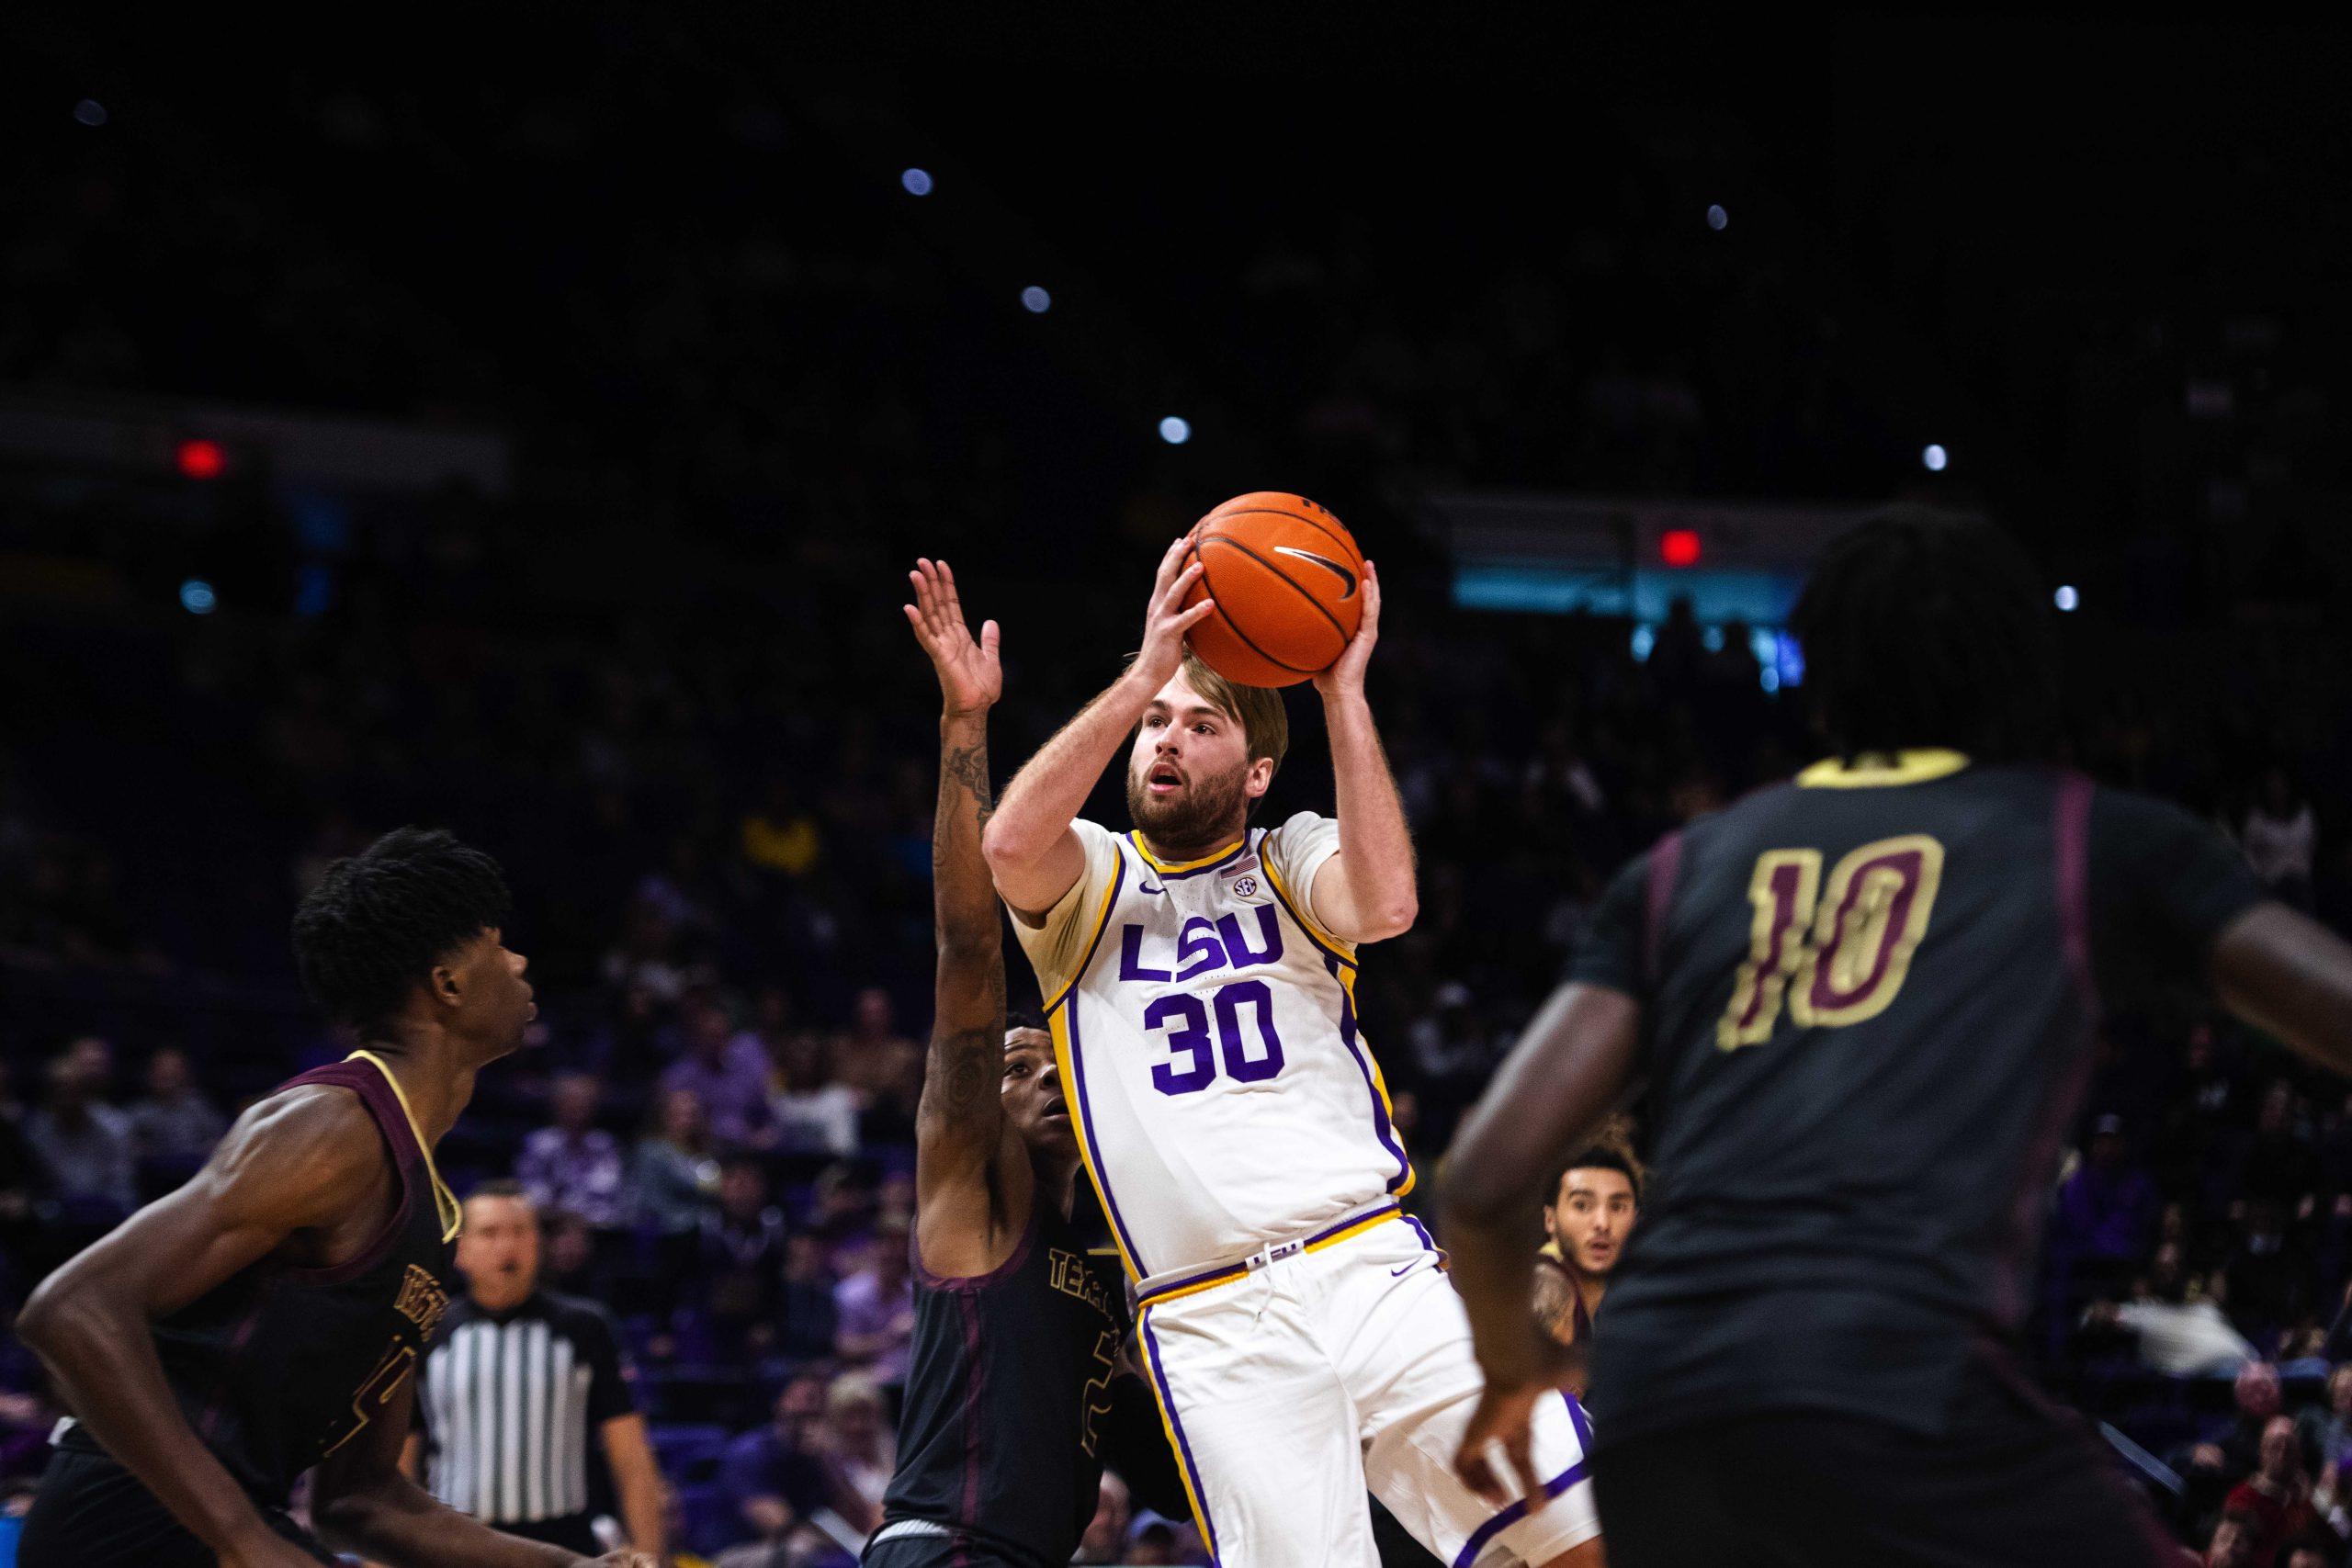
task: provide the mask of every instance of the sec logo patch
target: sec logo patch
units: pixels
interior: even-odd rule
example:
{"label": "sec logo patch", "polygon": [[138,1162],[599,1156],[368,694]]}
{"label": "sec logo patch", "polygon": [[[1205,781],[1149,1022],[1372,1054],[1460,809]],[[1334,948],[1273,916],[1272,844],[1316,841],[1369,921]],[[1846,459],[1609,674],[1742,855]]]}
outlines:
{"label": "sec logo patch", "polygon": [[1259,891],[1259,884],[1254,876],[1245,874],[1235,881],[1231,888],[1235,895],[1243,898],[1249,898],[1256,897]]}

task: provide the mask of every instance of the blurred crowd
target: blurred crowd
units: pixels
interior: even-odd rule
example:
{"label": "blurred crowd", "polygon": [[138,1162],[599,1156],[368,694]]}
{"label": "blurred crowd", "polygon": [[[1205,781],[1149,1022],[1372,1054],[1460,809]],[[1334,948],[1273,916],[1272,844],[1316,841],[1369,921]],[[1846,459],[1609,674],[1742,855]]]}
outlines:
{"label": "blurred crowd", "polygon": [[[1371,688],[1422,858],[1419,924],[1367,962],[1360,1010],[1427,1179],[1456,1121],[1577,946],[1606,877],[1658,833],[1811,761],[1796,691],[1767,692],[1744,629],[1669,615],[1637,659],[1623,619],[1464,613],[1410,498],[1436,483],[1554,484],[1596,493],[1876,496],[1917,463],[1849,362],[1846,292],[1786,245],[1712,246],[1693,207],[1668,224],[1638,153],[1602,159],[1544,237],[1465,222],[1453,260],[1400,287],[1400,231],[1428,215],[1325,224],[1269,213],[1210,287],[1165,299],[1181,368],[1094,315],[1083,355],[1023,314],[994,271],[1018,224],[952,240],[815,106],[736,73],[658,17],[610,16],[546,44],[545,90],[469,94],[375,62],[262,73],[245,117],[155,99],[25,150],[0,276],[20,308],[0,332],[0,381],[50,396],[189,395],[497,427],[517,446],[514,493],[326,491],[238,465],[214,486],[12,463],[1,479],[0,648],[0,1312],[74,1247],[186,1176],[254,1094],[345,1049],[295,991],[285,934],[294,903],[334,858],[406,821],[449,825],[506,864],[542,1010],[527,1052],[489,1072],[440,1159],[454,1186],[514,1178],[540,1209],[548,1288],[605,1303],[620,1325],[687,1542],[705,1554],[790,1538],[793,1562],[826,1560],[807,1521],[877,1506],[910,1330],[911,1132],[928,1023],[935,691],[893,607],[917,552],[955,559],[969,607],[1003,622],[1009,678],[993,757],[1001,779],[1118,668],[1157,550],[1219,495],[1275,481],[1329,499],[1382,563],[1392,600]],[[2191,1000],[2117,1014],[2052,1215],[2031,1344],[2046,1380],[2123,1438],[2185,1537],[2233,1568],[2342,1568],[2352,1523],[2352,1095]],[[2336,732],[2346,661],[2313,618],[2172,619],[2194,538],[2134,542],[2157,627],[2107,621],[2070,644],[2073,760],[2104,779],[2181,799],[2230,831],[2278,895],[2352,931],[2352,761]],[[2216,321],[2105,326],[2031,382],[2052,432],[2139,433],[2165,519],[2191,513],[2178,373],[2252,377],[2276,344],[2192,364]],[[56,1411],[22,1348],[0,1334],[0,1479],[37,1472]],[[1189,1526],[1134,1513],[1113,1476],[1083,1562],[1197,1561]],[[1312,699],[1293,701],[1296,741],[1267,814],[1331,807]],[[2273,611],[2325,592],[2315,559],[2248,549],[2213,575],[2258,581]],[[1193,385],[1194,448],[1148,446],[1160,406],[1101,367],[1127,352],[1156,398]],[[2342,445],[2340,412],[2293,420],[2281,379],[2280,452]],[[2270,480],[2211,491],[2215,521],[2238,528]],[[1161,247],[1087,207],[1111,249]],[[201,575],[218,610],[182,612],[179,582]]]}

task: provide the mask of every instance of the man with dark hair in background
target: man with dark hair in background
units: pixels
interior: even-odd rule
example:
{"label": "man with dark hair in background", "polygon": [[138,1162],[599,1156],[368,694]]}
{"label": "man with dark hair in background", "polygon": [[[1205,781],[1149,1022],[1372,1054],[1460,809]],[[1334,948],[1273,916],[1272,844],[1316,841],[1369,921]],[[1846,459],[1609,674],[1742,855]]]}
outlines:
{"label": "man with dark hair in background", "polygon": [[[510,897],[496,863],[446,833],[406,829],[334,865],[300,908],[292,931],[298,965],[310,994],[366,1043],[346,1061],[304,1074],[257,1101],[189,1183],[145,1208],[60,1269],[34,1294],[17,1323],[76,1418],[62,1434],[18,1549],[23,1568],[300,1568],[333,1561],[285,1512],[294,1482],[315,1467],[311,1507],[322,1534],[392,1568],[557,1568],[584,1561],[573,1551],[505,1537],[437,1503],[399,1471],[418,1363],[447,1305],[448,1248],[461,1220],[432,1155],[471,1096],[478,1070],[517,1048],[535,1010],[522,956],[502,943]],[[650,1565],[642,1555],[620,1551],[605,1562]]]}
{"label": "man with dark hair in background", "polygon": [[426,1357],[416,1400],[416,1424],[402,1454],[402,1469],[441,1501],[511,1535],[592,1553],[601,1550],[592,1523],[591,1440],[603,1450],[630,1544],[659,1558],[665,1549],[664,1490],[643,1416],[637,1412],[616,1328],[602,1306],[540,1287],[541,1237],[537,1212],[518,1182],[497,1179],[470,1193],[455,1259],[467,1292],[452,1305]]}
{"label": "man with dark hair in background", "polygon": [[1553,1349],[1527,1326],[1521,1206],[1542,1176],[1646,1078],[1659,1176],[1592,1348],[1595,1464],[1613,1568],[1706,1568],[1738,1560],[2029,1567],[2173,1562],[2180,1555],[2080,1421],[2042,1403],[2012,1359],[2059,1148],[2087,1082],[2101,999],[2197,982],[2239,1015],[2336,1072],[2352,1072],[2352,946],[2264,894],[2232,844],[2188,813],[2048,765],[2059,705],[2052,601],[2018,547],[1984,522],[1906,511],[1865,523],[1824,551],[1792,617],[1808,661],[1806,694],[1829,759],[1667,837],[1614,879],[1574,966],[1465,1122],[1448,1168],[1446,1230],[1488,1386],[1457,1464],[1477,1486],[1504,1493],[1485,1450],[1496,1438],[1522,1457],[1525,1415],[1550,1385]]}
{"label": "man with dark hair in background", "polygon": [[1640,1209],[1641,1170],[1621,1133],[1602,1138],[1570,1158],[1555,1180],[1543,1219],[1547,1239],[1539,1250],[1534,1273],[1535,1316],[1543,1331],[1563,1346],[1588,1342],[1594,1319]]}

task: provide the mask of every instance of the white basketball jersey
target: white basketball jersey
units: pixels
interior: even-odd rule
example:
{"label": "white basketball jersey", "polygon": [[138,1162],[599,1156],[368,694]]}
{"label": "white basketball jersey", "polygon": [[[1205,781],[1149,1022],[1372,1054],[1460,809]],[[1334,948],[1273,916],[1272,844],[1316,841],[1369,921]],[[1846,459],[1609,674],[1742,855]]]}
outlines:
{"label": "white basketball jersey", "polygon": [[1198,862],[1162,863],[1134,835],[1117,836],[1089,821],[1074,824],[1087,851],[1087,872],[1035,930],[1017,919],[1014,926],[1038,974],[1073,1124],[1129,1271],[1135,1278],[1234,1259],[1411,1185],[1414,1175],[1391,1121],[1385,1084],[1355,1026],[1353,948],[1315,929],[1307,899],[1316,873],[1337,849],[1337,823],[1305,812]]}

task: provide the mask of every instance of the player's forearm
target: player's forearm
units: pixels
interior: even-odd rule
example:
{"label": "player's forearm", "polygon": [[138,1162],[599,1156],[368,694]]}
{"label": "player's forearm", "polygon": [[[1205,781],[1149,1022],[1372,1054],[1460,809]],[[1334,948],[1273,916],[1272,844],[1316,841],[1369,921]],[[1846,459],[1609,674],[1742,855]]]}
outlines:
{"label": "player's forearm", "polygon": [[146,1319],[137,1313],[108,1306],[91,1291],[74,1291],[68,1271],[61,1271],[28,1303],[17,1324],[19,1338],[40,1357],[66,1405],[107,1453],[133,1473],[183,1526],[213,1550],[223,1553],[268,1533],[268,1528],[251,1500],[188,1425],[165,1378]]}
{"label": "player's forearm", "polygon": [[1326,696],[1325,711],[1333,765],[1339,838],[1338,862],[1341,864],[1359,931],[1340,933],[1366,941],[1397,935],[1409,929],[1418,913],[1418,891],[1412,843],[1400,796],[1367,702],[1360,690]]}
{"label": "player's forearm", "polygon": [[1155,691],[1131,671],[1103,691],[1056,735],[1013,776],[986,828],[983,845],[991,868],[1027,865],[1047,853],[1076,818],[1094,786],[1148,707]]}
{"label": "player's forearm", "polygon": [[1476,1357],[1491,1385],[1518,1386],[1535,1380],[1546,1370],[1545,1342],[1539,1335],[1530,1312],[1526,1226],[1499,1220],[1472,1220],[1448,1210],[1442,1232],[1452,1278],[1464,1303],[1471,1322]]}
{"label": "player's forearm", "polygon": [[642,1475],[630,1477],[620,1484],[622,1520],[629,1537],[628,1545],[638,1550],[654,1554],[658,1561],[667,1559],[666,1505],[662,1482],[655,1476]]}
{"label": "player's forearm", "polygon": [[587,1560],[563,1548],[524,1540],[500,1532],[447,1506],[395,1472],[360,1488],[321,1499],[314,1509],[315,1521],[328,1542],[398,1568],[571,1568]]}
{"label": "player's forearm", "polygon": [[992,812],[986,711],[942,716],[940,777],[934,820],[933,864],[936,941],[942,952],[1001,952],[1000,913],[980,840]]}

